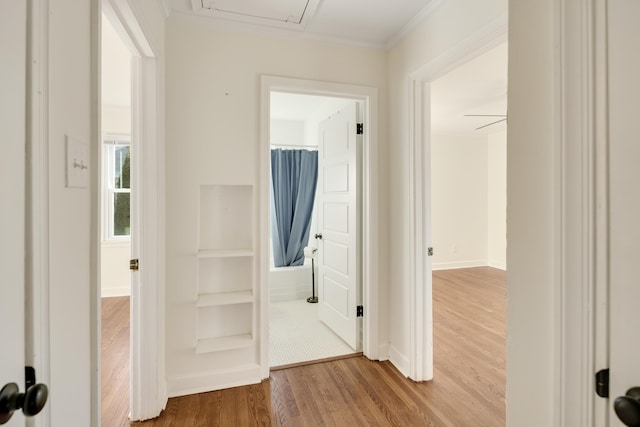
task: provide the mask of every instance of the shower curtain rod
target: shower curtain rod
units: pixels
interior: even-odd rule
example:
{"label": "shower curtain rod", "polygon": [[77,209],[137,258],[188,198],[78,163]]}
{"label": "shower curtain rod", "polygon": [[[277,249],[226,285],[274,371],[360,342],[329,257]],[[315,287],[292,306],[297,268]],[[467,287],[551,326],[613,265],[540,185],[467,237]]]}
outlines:
{"label": "shower curtain rod", "polygon": [[318,148],[315,146],[294,145],[289,145],[271,144],[270,146],[271,148],[290,149],[305,149],[313,151],[317,151]]}

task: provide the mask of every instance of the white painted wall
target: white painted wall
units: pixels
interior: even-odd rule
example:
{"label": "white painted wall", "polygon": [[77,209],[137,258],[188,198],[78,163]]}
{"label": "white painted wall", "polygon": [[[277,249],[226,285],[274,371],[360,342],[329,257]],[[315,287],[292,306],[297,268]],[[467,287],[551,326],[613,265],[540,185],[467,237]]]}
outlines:
{"label": "white painted wall", "polygon": [[306,145],[305,140],[305,122],[301,120],[282,120],[272,119],[270,123],[270,140],[271,144],[282,145]]}
{"label": "white painted wall", "polygon": [[[101,297],[127,296],[131,294],[131,274],[129,268],[129,261],[131,258],[131,245],[130,241],[108,241],[102,240],[101,249]],[[129,106],[118,106],[102,105],[102,131],[103,135],[112,134],[127,135],[131,135],[131,110]],[[110,75],[106,76],[103,74],[103,78],[114,78]],[[130,74],[125,76],[130,79]]]}
{"label": "white painted wall", "polygon": [[506,160],[507,146],[506,131],[488,135],[488,204],[487,208],[488,212],[487,218],[488,256],[488,265],[497,268],[506,270],[506,250],[507,246],[506,229],[507,196],[506,193],[506,173],[507,167]]}
{"label": "white painted wall", "polygon": [[[195,256],[198,246],[197,240],[198,190],[200,184],[255,184],[258,171],[259,103],[259,75],[268,74],[378,87],[380,95],[380,120],[377,124],[383,146],[387,133],[387,92],[386,53],[382,51],[333,45],[320,42],[263,37],[214,29],[206,26],[198,19],[171,17],[167,29],[167,160],[167,296],[167,373],[171,395],[187,393],[197,379],[204,389],[231,385],[207,382],[221,371],[236,369],[235,373],[258,361],[255,351],[242,352],[238,358],[224,353],[195,355],[197,273]],[[380,260],[388,260],[385,217],[382,215]],[[381,302],[385,301],[388,263],[378,269],[382,285]],[[387,206],[386,188],[383,183],[380,206]],[[383,325],[387,325],[388,313],[383,305],[380,313]],[[385,342],[389,339],[383,326],[380,341]],[[385,183],[385,166],[381,165],[383,175],[379,182]],[[261,336],[256,329],[256,341]]]}
{"label": "white painted wall", "polygon": [[487,137],[483,135],[471,136],[432,135],[431,148],[431,210],[432,244],[434,248],[433,269],[461,268],[487,265],[488,233],[487,229],[488,217],[488,150]]}
{"label": "white painted wall", "polygon": [[90,272],[92,223],[91,192],[89,188],[65,188],[65,136],[70,136],[90,147],[92,143],[91,56],[91,11],[93,2],[74,3],[63,0],[50,0],[48,15],[48,55],[49,61],[48,80],[48,127],[45,131],[48,138],[49,160],[49,287],[50,375],[48,408],[51,415],[51,426],[64,425],[81,427],[92,425],[91,416],[92,399],[91,384],[92,374],[91,346],[90,295],[92,279]]}
{"label": "white painted wall", "polygon": [[556,217],[561,201],[558,187],[553,187],[559,180],[556,166],[561,160],[554,149],[560,144],[558,110],[560,94],[556,93],[560,60],[554,35],[560,18],[557,0],[547,0],[528,2],[509,0],[509,80],[508,99],[509,111],[507,163],[507,232],[509,241],[507,251],[507,297],[507,425],[525,427],[560,425],[556,413],[560,411],[559,371],[557,357],[562,338],[555,327],[561,320],[556,318],[561,303],[560,292],[559,255],[555,251],[561,231]]}
{"label": "white painted wall", "polygon": [[397,366],[406,365],[409,352],[409,303],[410,270],[409,261],[410,242],[409,229],[410,208],[409,181],[409,115],[408,78],[411,73],[417,71],[420,67],[455,47],[475,33],[497,21],[505,19],[507,12],[507,0],[490,0],[479,2],[472,0],[444,1],[436,11],[432,14],[389,52],[388,58],[390,130],[388,146],[383,146],[380,155],[380,159],[388,159],[389,174],[380,178],[389,183],[389,197],[387,205],[389,218],[390,294],[390,319],[391,361]]}

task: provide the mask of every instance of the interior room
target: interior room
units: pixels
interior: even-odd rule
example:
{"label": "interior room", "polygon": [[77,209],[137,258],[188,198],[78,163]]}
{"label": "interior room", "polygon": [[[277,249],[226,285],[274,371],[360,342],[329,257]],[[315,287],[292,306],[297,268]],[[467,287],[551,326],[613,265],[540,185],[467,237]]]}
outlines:
{"label": "interior room", "polygon": [[131,53],[109,19],[102,14],[102,86],[101,90],[102,170],[101,255],[100,261],[101,281],[102,344],[101,349],[102,419],[114,425],[126,422],[126,415],[129,411],[130,361],[130,313],[131,273],[129,269],[131,250],[130,195],[131,189],[131,91]]}
{"label": "interior room", "polygon": [[[638,107],[640,58],[630,39],[639,39],[640,3],[633,1],[405,0],[401,1],[331,0],[91,0],[84,2],[31,0],[0,2],[0,74],[0,124],[7,141],[0,156],[1,194],[9,209],[0,209],[0,269],[6,282],[1,288],[0,313],[3,358],[0,367],[0,418],[13,417],[8,425],[100,426],[104,359],[102,301],[126,296],[127,281],[102,278],[117,271],[100,256],[125,245],[106,245],[104,215],[114,219],[126,196],[127,135],[135,134],[130,162],[140,162],[141,197],[130,217],[139,222],[131,250],[140,262],[138,286],[130,286],[130,333],[121,328],[111,342],[130,342],[130,369],[116,363],[126,395],[111,407],[119,425],[147,420],[148,425],[503,425],[530,426],[618,424],[613,400],[596,395],[594,375],[610,373],[610,396],[623,396],[639,383],[633,325],[638,323],[638,287],[626,279],[634,276],[638,237],[637,164]],[[270,91],[285,92],[292,86],[301,93],[335,97],[348,92],[364,104],[362,206],[362,249],[349,258],[323,228],[315,261],[340,265],[362,257],[363,296],[342,308],[362,315],[362,356],[270,371],[268,169]],[[459,111],[478,128],[498,129],[482,116],[508,116],[507,144],[502,131],[481,138],[431,133],[427,97],[432,81],[508,40],[508,109]],[[121,114],[128,104],[102,97],[102,10],[108,10],[133,53],[135,125],[107,126],[101,112],[113,104]],[[507,266],[506,353],[506,395],[496,386],[503,374],[482,363],[500,343],[499,286],[493,297],[477,301],[478,282],[454,293],[438,292],[431,279],[451,271],[447,286],[470,277],[462,270],[479,269],[500,273],[485,280],[494,283]],[[469,330],[477,341],[492,343],[467,352],[455,326],[443,336],[441,326],[459,313],[441,308],[447,303],[486,313]],[[50,392],[38,415],[14,406],[30,402],[46,386]],[[431,173],[456,190],[434,187],[434,206],[427,206]],[[502,180],[506,144],[507,234],[504,230]],[[420,155],[432,138],[435,165]],[[108,237],[126,236],[127,226],[117,222]],[[503,97],[504,87],[487,80],[484,87]],[[113,171],[100,164],[113,147]]]}
{"label": "interior room", "polygon": [[[484,391],[495,407],[504,408],[506,391],[506,236],[507,194],[506,188],[507,112],[507,43],[502,43],[431,82],[431,163],[431,232],[434,251],[432,265],[434,336],[434,377],[444,377],[452,369],[449,360],[465,354],[475,354],[473,367],[462,362],[455,367],[459,372],[468,371],[468,387]],[[503,411],[496,413],[497,424],[506,423]]]}
{"label": "interior room", "polygon": [[[317,237],[321,230],[318,224],[319,204],[316,189],[318,169],[322,169],[322,156],[318,155],[309,160],[314,165],[299,170],[299,175],[309,174],[308,185],[313,195],[310,201],[312,207],[304,219],[307,228],[303,234],[287,236],[291,239],[298,238],[297,253],[302,249],[303,261],[295,262],[296,256],[280,256],[279,266],[275,264],[273,234],[280,232],[274,223],[277,212],[275,205],[271,212],[271,227],[269,231],[270,261],[269,280],[269,354],[271,367],[291,366],[306,362],[338,357],[356,353],[357,349],[350,346],[326,324],[320,320],[318,310],[318,294],[320,290],[320,276],[318,272]],[[293,158],[280,160],[273,156],[309,154],[299,150],[318,153],[320,136],[320,124],[343,109],[346,105],[355,104],[354,100],[277,92],[272,92],[270,99],[270,118],[271,168],[294,168],[297,164]],[[276,193],[284,191],[281,186],[291,187],[288,181],[273,189],[272,198]],[[288,231],[294,229],[292,217],[282,228]],[[295,208],[293,217],[302,216],[302,209]],[[302,187],[303,178],[291,177],[300,183],[300,192],[304,191]],[[273,180],[278,174],[272,171]],[[299,165],[305,165],[304,158]],[[286,165],[276,163],[286,161]],[[284,194],[281,197],[292,197]]]}

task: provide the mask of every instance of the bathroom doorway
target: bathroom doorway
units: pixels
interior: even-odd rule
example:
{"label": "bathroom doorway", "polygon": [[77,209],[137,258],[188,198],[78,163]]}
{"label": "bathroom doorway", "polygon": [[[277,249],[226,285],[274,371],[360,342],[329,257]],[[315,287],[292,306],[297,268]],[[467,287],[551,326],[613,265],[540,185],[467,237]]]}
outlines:
{"label": "bathroom doorway", "polygon": [[[351,99],[289,93],[272,91],[270,95],[270,123],[269,148],[271,156],[270,211],[268,233],[269,259],[268,285],[269,329],[269,366],[274,369],[358,354],[362,349],[362,320],[355,317],[355,327],[348,322],[348,307],[361,299],[362,293],[360,243],[358,237],[361,233],[361,178],[362,152],[356,142],[356,124],[352,124],[354,137],[351,141],[336,142],[334,133],[346,134],[350,125],[339,122],[350,114],[357,118],[363,105]],[[283,184],[279,179],[284,173],[297,183],[306,182],[307,189],[297,194],[307,194],[307,209],[297,209],[293,231],[287,220],[284,225],[279,210],[283,198],[289,200],[291,195],[281,195]],[[298,168],[301,178],[291,178],[289,171],[282,172],[279,168],[290,166],[291,159],[302,159],[302,167]],[[339,157],[332,161],[331,156],[339,152],[341,147],[353,149],[351,160]],[[341,217],[339,211],[353,213],[353,225],[349,228],[347,216]],[[353,274],[352,281],[355,292],[347,290],[349,273]],[[353,232],[353,239],[348,243],[349,231]],[[347,208],[349,197],[354,203]],[[300,196],[298,203],[300,207],[304,197]],[[350,265],[345,264],[348,259],[355,261]],[[340,174],[347,170],[350,176]],[[287,240],[288,250],[282,240]]]}

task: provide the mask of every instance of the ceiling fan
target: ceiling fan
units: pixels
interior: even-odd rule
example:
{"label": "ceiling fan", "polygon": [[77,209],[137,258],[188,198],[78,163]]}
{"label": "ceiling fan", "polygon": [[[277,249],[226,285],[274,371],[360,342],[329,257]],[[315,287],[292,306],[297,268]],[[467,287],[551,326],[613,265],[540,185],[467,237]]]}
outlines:
{"label": "ceiling fan", "polygon": [[507,116],[506,114],[502,115],[496,115],[490,114],[486,115],[476,114],[466,114],[465,117],[500,117],[500,119],[484,125],[477,128],[474,130],[479,130],[502,122],[507,121]]}

